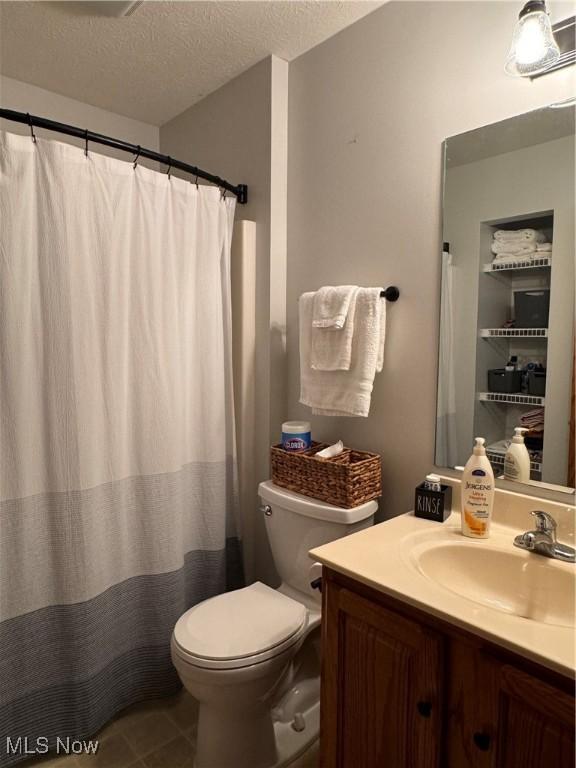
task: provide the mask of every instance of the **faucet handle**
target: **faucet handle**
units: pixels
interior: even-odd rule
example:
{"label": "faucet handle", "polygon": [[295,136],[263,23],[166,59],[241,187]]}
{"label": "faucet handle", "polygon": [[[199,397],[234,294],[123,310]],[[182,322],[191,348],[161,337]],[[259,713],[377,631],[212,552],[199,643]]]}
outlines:
{"label": "faucet handle", "polygon": [[555,534],[557,526],[556,522],[552,516],[545,512],[536,510],[529,513],[536,518],[536,529],[537,531],[549,534],[555,537]]}

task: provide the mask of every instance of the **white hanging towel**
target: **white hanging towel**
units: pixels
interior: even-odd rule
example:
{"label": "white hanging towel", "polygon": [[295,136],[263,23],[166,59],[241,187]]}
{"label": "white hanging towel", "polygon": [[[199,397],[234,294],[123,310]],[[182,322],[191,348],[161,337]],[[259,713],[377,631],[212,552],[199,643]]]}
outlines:
{"label": "white hanging towel", "polygon": [[312,325],[316,328],[325,328],[342,329],[345,325],[350,305],[358,290],[358,286],[344,285],[346,286],[326,286],[321,288],[314,294],[313,309],[313,316]]}
{"label": "white hanging towel", "polygon": [[346,416],[368,416],[375,373],[382,370],[384,355],[386,305],[380,294],[383,288],[359,288],[356,295],[351,361],[349,370],[326,371],[313,369],[311,365],[313,304],[315,294],[311,292],[302,295],[299,302],[300,324],[300,355],[301,387],[300,402],[311,407],[315,415]]}
{"label": "white hanging towel", "polygon": [[317,326],[315,318],[318,305],[326,307],[327,303],[319,299],[319,295],[327,291],[334,297],[339,296],[337,290],[331,287],[327,288],[322,288],[314,294],[313,305],[312,337],[311,350],[311,367],[316,370],[326,371],[349,370],[351,362],[356,303],[356,299],[359,288],[355,286],[341,286],[344,290],[339,294],[342,298],[346,293],[346,301],[334,302],[334,318],[338,317],[338,324],[343,316],[344,318],[343,326],[338,325],[328,326]]}

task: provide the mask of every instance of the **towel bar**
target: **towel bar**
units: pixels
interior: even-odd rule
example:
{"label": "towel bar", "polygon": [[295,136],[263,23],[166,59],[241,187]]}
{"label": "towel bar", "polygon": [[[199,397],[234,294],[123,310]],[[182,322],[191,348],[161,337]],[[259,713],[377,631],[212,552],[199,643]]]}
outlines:
{"label": "towel bar", "polygon": [[385,290],[381,291],[380,296],[386,299],[387,301],[394,302],[398,300],[400,293],[399,289],[395,286],[390,286]]}

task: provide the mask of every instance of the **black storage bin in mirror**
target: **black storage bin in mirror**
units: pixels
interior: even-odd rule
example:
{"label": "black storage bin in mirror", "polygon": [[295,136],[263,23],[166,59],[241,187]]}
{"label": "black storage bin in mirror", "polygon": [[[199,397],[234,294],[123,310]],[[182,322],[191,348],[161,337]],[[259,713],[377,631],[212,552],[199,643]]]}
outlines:
{"label": "black storage bin in mirror", "polygon": [[527,394],[542,397],[545,395],[546,385],[546,371],[527,371],[526,376]]}
{"label": "black storage bin in mirror", "polygon": [[529,451],[543,451],[543,443],[544,433],[537,434],[533,434],[527,433],[524,436],[524,440],[526,447]]}
{"label": "black storage bin in mirror", "polygon": [[505,393],[516,393],[521,391],[522,381],[522,373],[516,370],[508,371],[504,369],[492,369],[488,371],[488,389],[490,392]]}
{"label": "black storage bin in mirror", "polygon": [[514,291],[514,300],[515,322],[516,328],[547,328],[548,324],[550,295],[549,289],[539,289],[535,290],[518,290]]}

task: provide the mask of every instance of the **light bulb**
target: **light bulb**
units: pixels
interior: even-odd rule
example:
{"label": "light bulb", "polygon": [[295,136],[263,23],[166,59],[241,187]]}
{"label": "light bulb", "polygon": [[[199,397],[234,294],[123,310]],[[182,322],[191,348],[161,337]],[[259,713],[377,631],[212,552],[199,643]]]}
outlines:
{"label": "light bulb", "polygon": [[531,0],[524,7],[520,14],[514,33],[512,43],[505,67],[506,71],[511,75],[530,76],[542,71],[554,64],[560,57],[559,48],[554,38],[550,21],[546,11],[544,2],[540,0]]}

